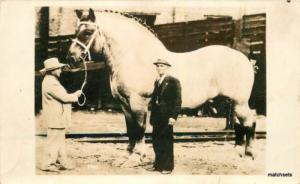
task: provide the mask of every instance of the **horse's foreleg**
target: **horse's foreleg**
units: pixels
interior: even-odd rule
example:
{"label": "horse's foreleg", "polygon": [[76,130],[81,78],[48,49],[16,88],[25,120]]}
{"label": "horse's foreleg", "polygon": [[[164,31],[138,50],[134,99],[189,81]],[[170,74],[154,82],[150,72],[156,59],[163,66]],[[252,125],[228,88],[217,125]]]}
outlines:
{"label": "horse's foreleg", "polygon": [[147,108],[147,104],[146,99],[141,97],[138,95],[131,95],[130,98],[129,103],[130,101],[130,108],[131,108],[134,125],[133,131],[135,142],[136,140],[136,147],[135,151],[136,153],[142,155],[144,158],[145,154],[145,150],[144,152],[145,144],[145,136],[144,138],[146,126]]}
{"label": "horse's foreleg", "polygon": [[134,136],[135,138],[134,130],[133,132],[134,128],[133,126],[134,124],[131,110],[129,109],[129,105],[123,104],[121,104],[121,107],[124,114],[126,123],[127,133],[129,139],[129,143],[127,147],[127,151],[130,153],[132,153],[136,143]]}
{"label": "horse's foreleg", "polygon": [[127,149],[131,153],[127,161],[122,164],[122,167],[132,167],[141,164],[146,156],[145,146],[145,137],[144,137],[146,125],[146,114],[147,104],[145,99],[141,97],[137,96],[130,96],[128,105],[123,106],[122,108],[125,114],[127,128],[127,132],[129,137],[129,144]]}

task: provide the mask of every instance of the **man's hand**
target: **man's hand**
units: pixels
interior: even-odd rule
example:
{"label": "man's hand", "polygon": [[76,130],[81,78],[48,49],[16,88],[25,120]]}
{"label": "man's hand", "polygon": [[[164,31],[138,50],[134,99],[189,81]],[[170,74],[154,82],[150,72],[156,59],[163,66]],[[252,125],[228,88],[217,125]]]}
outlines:
{"label": "man's hand", "polygon": [[74,93],[79,97],[80,97],[82,93],[82,90],[78,90]]}
{"label": "man's hand", "polygon": [[169,120],[168,125],[173,126],[175,124],[176,120],[173,118],[169,118]]}

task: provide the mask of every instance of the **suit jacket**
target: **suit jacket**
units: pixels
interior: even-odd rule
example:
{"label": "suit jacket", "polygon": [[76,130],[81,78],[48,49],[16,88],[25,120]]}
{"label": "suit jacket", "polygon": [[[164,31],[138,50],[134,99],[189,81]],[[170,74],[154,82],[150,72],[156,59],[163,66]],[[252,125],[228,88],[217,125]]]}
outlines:
{"label": "suit jacket", "polygon": [[151,107],[151,112],[150,123],[152,124],[157,123],[161,123],[165,124],[168,123],[168,119],[171,118],[177,119],[177,117],[181,110],[181,105],[182,101],[181,96],[181,86],[179,80],[174,77],[170,76],[166,76],[160,85],[159,85],[157,80],[154,85],[154,89],[150,103]]}
{"label": "suit jacket", "polygon": [[78,96],[76,94],[72,93],[73,94],[68,94],[65,89],[60,83],[56,77],[51,75],[46,75],[43,80],[42,85],[42,119],[43,123],[45,123],[48,128],[65,128],[71,125],[71,104],[72,102],[76,102],[78,100]]}

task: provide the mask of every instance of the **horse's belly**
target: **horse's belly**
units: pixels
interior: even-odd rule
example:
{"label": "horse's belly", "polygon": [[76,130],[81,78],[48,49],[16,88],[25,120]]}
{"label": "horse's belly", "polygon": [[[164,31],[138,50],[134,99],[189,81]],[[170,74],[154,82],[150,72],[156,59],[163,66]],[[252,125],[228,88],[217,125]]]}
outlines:
{"label": "horse's belly", "polygon": [[204,103],[209,99],[212,98],[218,94],[217,88],[216,88],[212,85],[204,85],[196,84],[186,87],[183,83],[182,92],[182,107],[185,108],[196,108],[203,104]]}
{"label": "horse's belly", "polygon": [[202,99],[200,100],[183,99],[182,104],[182,108],[189,108],[193,109],[197,108],[207,100]]}

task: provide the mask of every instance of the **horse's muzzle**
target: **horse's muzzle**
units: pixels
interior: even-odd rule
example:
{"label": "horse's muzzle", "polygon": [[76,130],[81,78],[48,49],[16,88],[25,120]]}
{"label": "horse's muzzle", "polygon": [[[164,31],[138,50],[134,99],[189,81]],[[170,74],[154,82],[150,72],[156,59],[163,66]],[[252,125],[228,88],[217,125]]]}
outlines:
{"label": "horse's muzzle", "polygon": [[81,58],[76,59],[76,58],[77,57],[68,55],[66,58],[67,63],[70,65],[71,69],[79,68],[80,66],[81,60],[80,62]]}

